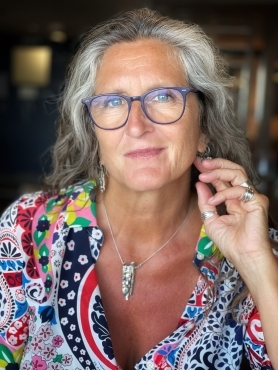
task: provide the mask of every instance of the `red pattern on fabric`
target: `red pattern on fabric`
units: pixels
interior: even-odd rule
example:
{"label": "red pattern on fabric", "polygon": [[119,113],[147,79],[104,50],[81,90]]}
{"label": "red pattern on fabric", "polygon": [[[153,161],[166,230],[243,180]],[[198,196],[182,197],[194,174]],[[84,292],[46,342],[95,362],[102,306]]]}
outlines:
{"label": "red pattern on fabric", "polygon": [[22,274],[19,272],[3,272],[3,276],[4,276],[7,283],[10,288],[18,287],[21,286],[22,282]]}

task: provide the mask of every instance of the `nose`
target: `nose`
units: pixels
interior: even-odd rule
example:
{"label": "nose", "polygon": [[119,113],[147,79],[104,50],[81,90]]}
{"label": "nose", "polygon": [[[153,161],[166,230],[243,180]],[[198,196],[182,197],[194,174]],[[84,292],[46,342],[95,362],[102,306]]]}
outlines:
{"label": "nose", "polygon": [[145,114],[143,110],[142,103],[140,96],[135,96],[131,98],[131,105],[129,113],[128,120],[125,126],[126,132],[126,134],[130,136],[139,137],[145,133],[146,132],[152,132],[154,129],[154,125],[148,118]]}

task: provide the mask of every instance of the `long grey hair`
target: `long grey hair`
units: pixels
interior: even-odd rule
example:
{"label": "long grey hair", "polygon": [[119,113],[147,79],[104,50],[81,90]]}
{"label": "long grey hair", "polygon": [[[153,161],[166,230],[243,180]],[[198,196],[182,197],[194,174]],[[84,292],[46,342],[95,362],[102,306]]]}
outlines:
{"label": "long grey hair", "polygon": [[[133,42],[139,39],[156,39],[164,42],[173,48],[184,69],[184,73],[189,85],[197,89],[201,92],[199,101],[201,130],[207,135],[212,156],[226,158],[243,166],[252,182],[256,182],[256,174],[252,166],[248,144],[242,129],[237,125],[233,109],[233,103],[229,91],[233,80],[227,73],[226,64],[211,40],[197,25],[189,24],[163,16],[157,12],[144,8],[124,12],[99,25],[91,30],[85,35],[81,44],[69,67],[65,83],[65,87],[60,100],[60,118],[58,122],[58,137],[53,150],[53,172],[44,179],[48,190],[55,191],[81,180],[98,178],[99,172],[98,144],[93,125],[85,108],[81,102],[82,98],[94,95],[94,81],[103,56],[107,48],[117,43],[124,42]],[[196,180],[193,170],[193,185]]]}

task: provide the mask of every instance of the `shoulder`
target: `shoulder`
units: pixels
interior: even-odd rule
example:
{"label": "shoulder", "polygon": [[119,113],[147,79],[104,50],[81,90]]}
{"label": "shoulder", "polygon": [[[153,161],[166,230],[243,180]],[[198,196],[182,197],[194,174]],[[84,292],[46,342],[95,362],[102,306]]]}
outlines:
{"label": "shoulder", "polygon": [[32,220],[32,218],[37,209],[39,209],[46,202],[49,197],[45,192],[40,191],[34,193],[22,195],[7,208],[3,213],[0,219],[0,225],[1,229],[4,228],[13,228],[22,217],[25,221],[25,225],[27,221],[26,217]]}
{"label": "shoulder", "polygon": [[49,218],[53,219],[53,217],[57,218],[58,214],[62,214],[67,215],[66,218],[72,218],[73,214],[77,216],[81,213],[87,212],[85,211],[94,207],[91,205],[95,205],[95,193],[96,185],[95,181],[81,181],[77,183],[60,190],[56,195],[51,197],[46,200],[44,210],[44,214]]}
{"label": "shoulder", "polygon": [[[42,191],[23,195],[13,203],[5,210],[0,219],[0,248],[15,250],[18,254],[23,251],[29,255],[36,243],[47,236],[51,239],[53,233],[58,230],[64,225],[71,227],[78,226],[96,226],[95,209],[95,203],[90,201],[92,191],[95,187],[95,183],[90,181],[83,181],[63,189],[56,194],[52,195]],[[0,251],[0,266],[1,264],[1,249]]]}
{"label": "shoulder", "polygon": [[8,207],[4,212],[0,219],[0,271],[9,272],[21,271],[24,266],[23,256],[24,256],[23,250],[24,251],[29,254],[32,249],[32,243],[31,232],[34,216],[46,199],[46,195],[42,192],[35,192],[37,193],[27,194],[22,196]]}
{"label": "shoulder", "polygon": [[0,218],[0,228],[14,228],[16,225],[21,223],[23,230],[34,218],[34,217],[38,212],[44,214],[52,211],[59,212],[65,210],[74,203],[77,203],[81,205],[86,203],[91,195],[92,190],[96,188],[96,183],[93,181],[81,181],[61,190],[55,194],[50,194],[46,192],[40,191],[28,194],[25,194],[21,196],[15,201],[5,210]]}

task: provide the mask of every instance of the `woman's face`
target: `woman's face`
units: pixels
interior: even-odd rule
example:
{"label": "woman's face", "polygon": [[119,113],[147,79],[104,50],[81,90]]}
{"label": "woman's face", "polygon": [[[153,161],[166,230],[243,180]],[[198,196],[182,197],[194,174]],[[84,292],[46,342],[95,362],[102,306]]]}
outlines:
{"label": "woman's face", "polygon": [[[134,101],[126,125],[115,130],[107,131],[95,127],[100,149],[100,160],[106,167],[109,174],[108,186],[116,185],[136,191],[148,191],[162,188],[176,181],[189,181],[191,166],[196,156],[197,150],[203,151],[205,146],[204,137],[200,131],[198,105],[196,93],[188,93],[186,100],[186,106],[183,116],[176,122],[166,125],[155,124],[146,117],[141,107],[140,101]],[[96,77],[95,94],[112,93],[118,93],[129,96],[136,96],[141,95],[154,88],[165,87],[188,86],[180,65],[176,59],[171,54],[171,48],[162,42],[148,39],[130,43],[124,42],[109,47],[105,53]]]}

